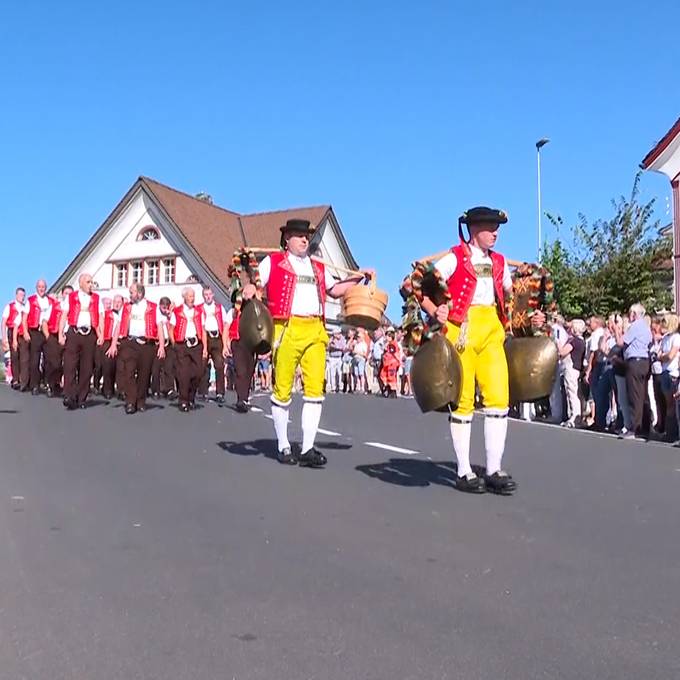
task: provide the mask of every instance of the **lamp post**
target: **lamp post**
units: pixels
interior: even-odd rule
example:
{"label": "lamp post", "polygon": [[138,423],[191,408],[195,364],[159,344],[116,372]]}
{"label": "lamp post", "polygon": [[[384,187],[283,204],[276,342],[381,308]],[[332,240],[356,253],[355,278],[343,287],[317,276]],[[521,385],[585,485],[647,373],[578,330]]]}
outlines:
{"label": "lamp post", "polygon": [[540,152],[541,148],[547,144],[550,140],[547,138],[542,138],[536,142],[537,156],[537,240],[537,261],[540,265],[541,257],[542,220],[541,199],[541,175]]}

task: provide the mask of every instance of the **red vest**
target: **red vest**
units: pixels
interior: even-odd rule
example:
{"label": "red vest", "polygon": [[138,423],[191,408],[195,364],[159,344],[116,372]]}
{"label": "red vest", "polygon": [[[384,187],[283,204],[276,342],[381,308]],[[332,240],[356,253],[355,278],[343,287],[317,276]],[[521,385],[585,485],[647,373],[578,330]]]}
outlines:
{"label": "red vest", "polygon": [[[79,296],[79,291],[73,291],[69,296],[69,309],[67,319],[69,327],[77,327],[78,317],[80,313],[81,306]],[[90,311],[91,325],[92,329],[97,329],[99,322],[99,297],[97,293],[92,293],[91,295],[89,313]]]}
{"label": "red vest", "polygon": [[[29,310],[27,317],[27,325],[29,329],[39,329],[40,325],[40,320],[41,310],[38,301],[38,294],[34,294],[28,297]],[[47,298],[52,305],[56,304],[56,300],[51,296],[48,295]]]}
{"label": "red vest", "polygon": [[[174,336],[175,342],[184,342],[185,340],[188,320],[184,312],[184,305],[180,305],[174,309]],[[197,339],[201,342],[202,330],[202,310],[195,306],[194,309],[194,319],[193,319],[196,329]]]}
{"label": "red vest", "polygon": [[[149,339],[158,339],[157,314],[157,304],[147,300],[145,315],[145,337]],[[129,333],[129,329],[132,303],[126,302],[123,307],[122,312],[120,326],[119,337],[127,337]]]}
{"label": "red vest", "polygon": [[240,336],[239,332],[240,310],[238,313],[234,308],[233,318],[231,323],[229,327],[229,338],[232,340],[238,340]]}
{"label": "red vest", "polygon": [[61,305],[59,301],[53,298],[52,302],[52,306],[49,318],[47,322],[48,328],[48,332],[51,334],[57,334],[59,331],[59,326],[61,314]]}
{"label": "red vest", "polygon": [[[224,321],[222,315],[222,305],[214,301],[215,311],[215,315],[220,335],[222,334],[224,327]],[[205,304],[203,303],[199,305],[196,305],[196,309],[200,310],[201,314],[205,316],[205,310],[204,312]]]}
{"label": "red vest", "polygon": [[[289,261],[287,252],[278,252],[270,255],[271,266],[266,291],[268,308],[274,319],[285,320],[290,319],[297,277]],[[324,265],[312,259],[312,268],[314,272],[321,309],[322,318],[325,318],[326,287],[325,282],[325,270]]]}
{"label": "red vest", "polygon": [[113,335],[113,331],[115,320],[114,312],[110,309],[111,310],[105,310],[104,314],[103,327],[103,336],[104,340],[112,340]]}
{"label": "red vest", "polygon": [[16,305],[18,304],[16,300],[9,303],[9,315],[6,321],[7,328],[14,328],[14,326],[21,323],[21,316],[17,310]]}
{"label": "red vest", "polygon": [[[449,315],[449,320],[454,323],[462,323],[465,319],[472,302],[477,282],[476,274],[470,260],[470,248],[465,242],[451,249],[457,259],[457,266],[453,274],[447,282],[452,301],[452,305]],[[507,322],[504,297],[503,280],[505,261],[504,257],[490,250],[489,254],[492,262],[492,274],[494,290],[497,304],[499,319],[504,326]]]}

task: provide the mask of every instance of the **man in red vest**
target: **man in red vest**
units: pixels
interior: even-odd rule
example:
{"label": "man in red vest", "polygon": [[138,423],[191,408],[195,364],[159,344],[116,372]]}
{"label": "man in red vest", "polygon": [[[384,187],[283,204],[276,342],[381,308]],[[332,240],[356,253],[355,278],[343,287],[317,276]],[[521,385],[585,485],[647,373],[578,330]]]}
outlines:
{"label": "man in red vest", "polygon": [[[107,355],[112,358],[117,354],[126,397],[125,413],[129,415],[146,410],[146,403],[154,357],[163,358],[165,354],[165,343],[163,318],[156,304],[145,299],[145,287],[139,283],[132,283],[129,289],[130,302],[124,304],[121,315],[120,323],[116,325]],[[117,349],[120,339],[120,350]]]}
{"label": "man in red vest", "polygon": [[47,397],[61,397],[62,389],[61,385],[63,373],[63,347],[59,342],[59,328],[63,303],[73,291],[72,286],[68,285],[62,288],[60,299],[53,302],[49,318],[46,324],[45,347],[45,379],[47,386]]}
{"label": "man in red vest", "polygon": [[103,345],[96,347],[93,380],[93,386],[96,394],[99,390],[106,399],[112,399],[114,394],[116,374],[116,357],[108,355],[111,346],[115,329],[120,320],[120,316],[124,301],[121,295],[116,295],[113,299],[107,298],[102,299],[103,315],[102,331],[103,337]]}
{"label": "man in red vest", "polygon": [[42,378],[41,360],[44,366],[45,359],[44,354],[44,347],[46,338],[45,327],[50,316],[52,307],[56,302],[53,297],[47,295],[47,285],[45,280],[41,279],[36,282],[36,293],[28,297],[27,309],[23,316],[23,332],[29,336],[29,370],[30,374],[29,387],[33,395],[39,395]]}
{"label": "man in red vest", "polygon": [[[321,262],[311,259],[308,253],[310,236],[314,231],[308,220],[294,219],[281,226],[281,245],[285,250],[266,257],[259,266],[261,280],[266,292],[267,304],[275,323],[274,356],[275,387],[271,399],[272,408],[271,413],[278,441],[278,459],[280,463],[321,468],[328,460],[314,445],[321,415],[324,392],[326,349],[329,339],[325,326],[325,302],[327,296],[339,298],[349,289],[371,275],[370,271],[337,283]],[[288,437],[288,424],[292,390],[298,365],[302,370],[304,390],[302,417],[303,440],[300,455],[293,454]]]}
{"label": "man in red vest", "polygon": [[195,407],[195,396],[202,378],[207,357],[206,336],[201,310],[194,305],[195,293],[192,288],[186,287],[182,293],[184,304],[180,305],[174,309],[171,318],[169,328],[171,340],[175,350],[177,380],[179,388],[179,410],[184,413]]}
{"label": "man in red vest", "polygon": [[[507,363],[504,350],[506,315],[506,299],[512,292],[512,279],[505,258],[494,250],[500,224],[507,223],[507,215],[502,211],[478,206],[463,214],[459,220],[460,243],[435,264],[435,268],[446,281],[451,295],[451,304],[436,306],[427,296],[423,302],[423,310],[446,327],[446,337],[457,348],[462,364],[462,388],[458,408],[450,415],[450,428],[458,466],[456,487],[466,493],[482,493],[486,491],[509,496],[516,490],[516,482],[501,466],[506,441],[509,394]],[[486,475],[482,479],[474,473],[470,464],[470,440],[476,384],[480,390],[484,406],[484,428],[486,455]],[[545,315],[536,311],[531,323],[538,327],[544,323]],[[464,238],[462,224],[468,225],[469,241]]]}
{"label": "man in red vest", "polygon": [[91,274],[83,273],[79,276],[79,290],[70,294],[63,304],[59,333],[59,342],[64,348],[64,405],[69,410],[84,408],[90,386],[90,381],[93,373],[95,348],[103,343],[102,327],[100,323],[102,316],[98,294],[93,292],[93,280]]}
{"label": "man in red vest", "polygon": [[225,322],[227,313],[223,305],[215,301],[214,293],[208,285],[202,289],[203,303],[197,306],[203,317],[206,335],[207,349],[207,359],[205,363],[203,378],[199,387],[199,397],[203,399],[207,398],[209,383],[209,361],[212,360],[216,379],[216,401],[220,404],[224,403],[225,387],[225,349],[228,339],[228,328]]}
{"label": "man in red vest", "polygon": [[23,316],[27,309],[25,302],[26,296],[24,287],[18,287],[15,291],[15,299],[7,304],[3,311],[0,332],[2,343],[3,352],[10,351],[10,362],[12,377],[11,388],[27,391],[30,377],[29,368],[29,345],[24,335],[22,326],[23,322]]}
{"label": "man in red vest", "polygon": [[170,299],[164,296],[159,301],[159,309],[162,315],[165,340],[165,356],[163,359],[156,357],[152,368],[151,383],[151,390],[154,398],[160,398],[161,395],[169,399],[173,399],[176,395],[175,388],[175,352],[174,348],[170,343],[169,333],[167,329],[170,322],[173,307]]}

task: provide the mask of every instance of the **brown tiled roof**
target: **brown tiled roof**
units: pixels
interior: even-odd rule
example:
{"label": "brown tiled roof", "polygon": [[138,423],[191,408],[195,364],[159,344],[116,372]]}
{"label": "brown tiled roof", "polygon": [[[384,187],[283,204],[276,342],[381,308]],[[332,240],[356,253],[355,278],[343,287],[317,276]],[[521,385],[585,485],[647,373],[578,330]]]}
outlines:
{"label": "brown tiled roof", "polygon": [[147,177],[140,177],[140,181],[155,198],[207,266],[218,279],[227,285],[227,269],[234,251],[243,246],[278,247],[280,238],[280,227],[289,219],[296,218],[307,219],[316,227],[330,209],[329,205],[243,215],[238,214],[179,191]]}
{"label": "brown tiled roof", "polygon": [[644,158],[640,165],[644,169],[648,169],[653,162],[659,157],[672,141],[680,132],[680,118],[678,118],[674,124],[664,136]]}

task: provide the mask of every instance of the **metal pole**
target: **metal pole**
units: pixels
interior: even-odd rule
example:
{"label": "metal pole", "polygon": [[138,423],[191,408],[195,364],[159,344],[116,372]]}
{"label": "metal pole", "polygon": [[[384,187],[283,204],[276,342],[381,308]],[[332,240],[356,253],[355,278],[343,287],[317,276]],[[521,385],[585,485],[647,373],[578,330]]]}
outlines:
{"label": "metal pole", "polygon": [[541,176],[540,153],[540,148],[537,144],[537,236],[538,240],[537,247],[537,261],[540,265],[541,259],[541,242],[542,230],[541,207]]}

